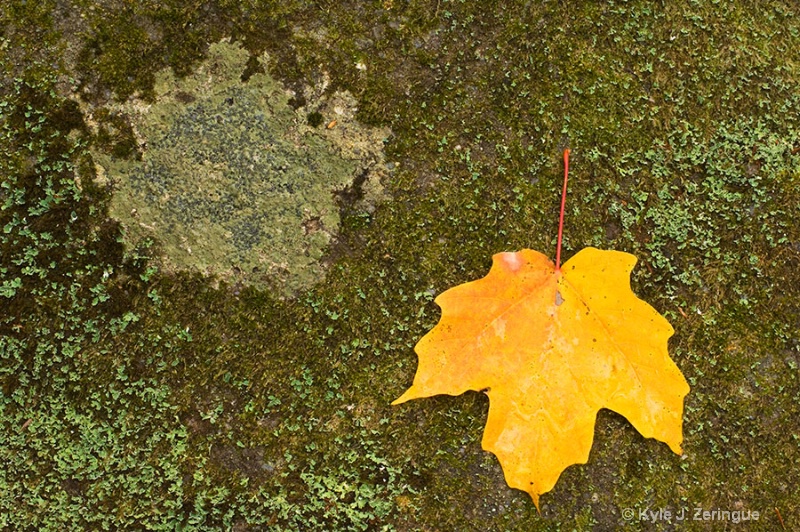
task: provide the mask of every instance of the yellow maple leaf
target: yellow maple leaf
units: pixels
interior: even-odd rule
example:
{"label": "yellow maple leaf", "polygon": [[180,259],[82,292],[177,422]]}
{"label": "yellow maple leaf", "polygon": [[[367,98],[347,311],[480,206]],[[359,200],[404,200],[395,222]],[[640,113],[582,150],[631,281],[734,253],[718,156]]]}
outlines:
{"label": "yellow maple leaf", "polygon": [[528,250],[495,254],[488,276],[447,290],[434,300],[442,309],[441,321],[416,344],[419,364],[412,386],[392,404],[439,394],[458,395],[468,390],[486,391],[491,403],[481,446],[498,457],[509,486],[529,492],[538,509],[540,495],[552,489],[564,468],[588,461],[597,412],[604,407],[624,415],[643,436],[666,442],[675,453],[681,454],[683,398],[689,393],[689,385],[667,352],[667,341],[674,331],[668,321],[631,291],[629,275],[637,259],[628,253],[584,248],[560,268],[539,252]]}

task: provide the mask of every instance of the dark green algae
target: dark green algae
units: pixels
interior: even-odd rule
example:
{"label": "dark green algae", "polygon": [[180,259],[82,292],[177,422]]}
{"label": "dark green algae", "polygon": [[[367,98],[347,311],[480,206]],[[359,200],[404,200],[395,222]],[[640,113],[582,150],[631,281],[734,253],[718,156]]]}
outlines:
{"label": "dark green algae", "polygon": [[[3,202],[23,189],[24,203],[3,209],[3,281],[21,280],[3,315],[3,394],[4,526],[45,529],[64,527],[224,529],[397,529],[401,530],[714,529],[723,523],[624,521],[623,508],[757,510],[762,517],[746,529],[771,530],[796,525],[800,453],[798,355],[800,232],[798,225],[798,25],[793,5],[697,2],[658,8],[640,1],[574,5],[396,1],[361,4],[191,4],[14,4],[3,14],[3,85],[5,148],[16,154],[4,165]],[[97,135],[59,120],[70,104],[55,93],[72,90],[97,108],[138,91],[143,99],[154,97],[156,73],[167,65],[183,76],[195,70],[208,45],[225,37],[243,43],[255,59],[268,49],[271,73],[288,87],[314,86],[328,72],[331,90],[347,89],[359,100],[359,121],[392,128],[386,158],[400,163],[386,186],[391,199],[371,213],[340,204],[341,230],[326,252],[332,265],[323,283],[284,302],[268,290],[232,286],[192,272],[157,271],[158,243],[122,253],[119,227],[107,219],[108,192],[92,186],[93,164],[47,135],[57,130],[124,154],[133,145],[123,126]],[[677,331],[669,350],[693,387],[686,401],[684,457],[638,435],[621,416],[601,410],[589,464],[568,468],[536,514],[527,495],[506,488],[497,461],[478,444],[488,404],[480,394],[428,399],[391,409],[388,405],[410,383],[415,367],[414,344],[438,319],[431,295],[486,273],[493,252],[523,248],[553,250],[557,220],[560,152],[573,148],[573,175],[568,202],[565,256],[587,245],[630,251],[641,260],[633,275],[633,290],[669,318]],[[46,158],[72,160],[85,187],[78,193],[47,192],[47,171],[25,147],[33,139]],[[73,257],[49,269],[46,232]],[[45,132],[25,123],[28,104],[48,118]],[[40,217],[28,213],[43,201],[48,208]],[[55,68],[60,57],[77,59]],[[65,338],[43,342],[60,330]]]}

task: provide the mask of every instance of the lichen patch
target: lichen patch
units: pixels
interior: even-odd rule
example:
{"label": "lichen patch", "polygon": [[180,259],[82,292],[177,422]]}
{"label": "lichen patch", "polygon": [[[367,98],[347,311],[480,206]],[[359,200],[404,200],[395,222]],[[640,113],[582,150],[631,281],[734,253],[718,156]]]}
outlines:
{"label": "lichen patch", "polygon": [[[298,110],[288,105],[292,94],[267,73],[255,73],[245,83],[241,80],[249,55],[241,46],[224,41],[210,46],[208,57],[193,74],[179,81],[169,69],[159,73],[155,85],[156,99],[152,104],[133,97],[111,111],[128,116],[141,152],[141,161],[97,151],[94,155],[101,173],[114,189],[110,213],[123,224],[128,247],[151,235],[161,243],[165,268],[193,269],[261,287],[269,287],[285,297],[319,281],[325,272],[320,260],[339,229],[340,219],[336,193],[358,185],[363,209],[369,207],[382,198],[381,178],[386,171],[382,148],[389,130],[368,128],[355,121],[356,101],[348,93],[320,94],[310,89],[306,93],[316,97]],[[323,124],[314,128],[307,120],[308,108],[324,117]],[[260,59],[266,70],[266,55]]]}

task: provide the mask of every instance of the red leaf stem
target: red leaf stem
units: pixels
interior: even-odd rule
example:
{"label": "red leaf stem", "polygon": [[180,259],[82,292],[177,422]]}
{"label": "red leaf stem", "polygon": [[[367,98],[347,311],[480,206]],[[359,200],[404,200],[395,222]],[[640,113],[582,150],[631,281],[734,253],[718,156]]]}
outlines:
{"label": "red leaf stem", "polygon": [[564,220],[565,206],[569,167],[569,158],[570,150],[565,148],[564,155],[564,177],[561,202],[559,224],[557,244],[556,265],[556,271],[560,271],[560,265],[562,241]]}

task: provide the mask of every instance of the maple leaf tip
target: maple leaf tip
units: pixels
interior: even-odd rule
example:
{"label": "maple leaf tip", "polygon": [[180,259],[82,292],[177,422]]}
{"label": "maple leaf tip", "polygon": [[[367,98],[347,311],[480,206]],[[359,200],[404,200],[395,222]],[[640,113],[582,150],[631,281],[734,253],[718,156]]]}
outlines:
{"label": "maple leaf tip", "polygon": [[536,507],[538,513],[541,517],[541,510],[539,502],[539,495],[534,493],[530,493],[531,496],[535,507]]}
{"label": "maple leaf tip", "polygon": [[405,402],[409,399],[405,399],[404,396],[399,397],[401,398],[396,399],[390,403],[391,406],[395,406],[401,404]]}
{"label": "maple leaf tip", "polygon": [[413,385],[403,394],[392,402],[390,406],[395,406],[406,402],[413,399],[417,398],[417,396],[411,392],[414,391]]}
{"label": "maple leaf tip", "polygon": [[673,452],[679,456],[683,456],[682,446],[682,442],[678,442],[674,444],[668,442],[668,445]]}

